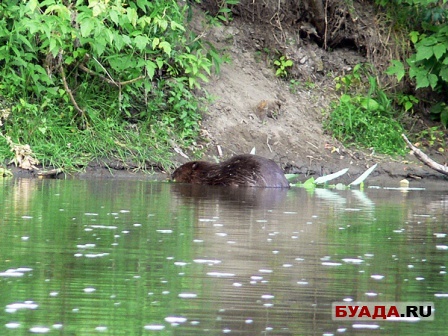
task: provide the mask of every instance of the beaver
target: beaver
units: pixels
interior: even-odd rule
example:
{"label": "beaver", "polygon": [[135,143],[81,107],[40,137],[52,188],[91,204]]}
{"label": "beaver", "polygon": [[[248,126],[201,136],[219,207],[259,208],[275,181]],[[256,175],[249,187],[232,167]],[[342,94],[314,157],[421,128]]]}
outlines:
{"label": "beaver", "polygon": [[283,172],[275,162],[269,159],[255,155],[247,154],[245,155],[238,155],[233,157],[228,160],[218,164],[215,164],[203,161],[194,161],[186,163],[177,168],[172,175],[172,179],[177,182],[208,185],[236,186],[249,187],[284,188],[289,188],[289,184]]}

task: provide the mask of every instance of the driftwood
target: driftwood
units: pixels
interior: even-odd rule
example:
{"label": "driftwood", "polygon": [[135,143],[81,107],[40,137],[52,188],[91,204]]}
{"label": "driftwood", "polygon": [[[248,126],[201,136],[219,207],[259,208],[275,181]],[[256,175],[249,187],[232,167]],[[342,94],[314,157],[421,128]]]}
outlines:
{"label": "driftwood", "polygon": [[60,168],[56,168],[58,169],[54,169],[45,171],[38,171],[37,174],[40,177],[54,177],[59,174],[63,172],[64,171]]}
{"label": "driftwood", "polygon": [[422,162],[429,167],[444,175],[448,175],[448,167],[444,165],[440,164],[436,162],[430,158],[424,153],[413,145],[403,133],[402,136],[404,140],[412,151],[413,154]]}

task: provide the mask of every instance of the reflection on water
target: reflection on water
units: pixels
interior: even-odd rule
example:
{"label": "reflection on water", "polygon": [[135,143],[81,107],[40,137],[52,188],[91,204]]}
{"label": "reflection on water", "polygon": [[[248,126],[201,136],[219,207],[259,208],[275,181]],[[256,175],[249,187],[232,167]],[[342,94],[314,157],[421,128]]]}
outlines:
{"label": "reflection on water", "polygon": [[[74,335],[108,334],[113,335],[375,335],[442,335],[446,331],[444,317],[448,312],[448,284],[446,272],[448,247],[448,196],[442,192],[416,191],[405,193],[395,190],[337,191],[318,189],[312,192],[301,189],[282,190],[249,188],[241,189],[127,181],[5,180],[0,187],[0,219],[0,335],[27,335],[31,333]],[[390,301],[434,301],[436,309],[435,322],[392,322],[380,320],[361,323],[331,320],[331,304],[335,301],[385,302]]]}

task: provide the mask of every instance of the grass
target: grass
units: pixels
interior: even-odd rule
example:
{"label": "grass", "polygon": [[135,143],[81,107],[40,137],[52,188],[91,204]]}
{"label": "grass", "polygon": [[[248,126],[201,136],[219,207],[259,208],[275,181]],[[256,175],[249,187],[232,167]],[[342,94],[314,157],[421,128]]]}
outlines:
{"label": "grass", "polygon": [[403,155],[407,152],[401,136],[404,130],[401,124],[391,115],[366,109],[360,105],[353,99],[346,101],[342,99],[336,104],[334,104],[332,112],[324,123],[324,128],[331,131],[334,137],[347,145],[359,145],[366,148],[373,148],[376,152],[391,155]]}
{"label": "grass", "polygon": [[70,107],[62,108],[58,106],[47,105],[41,109],[37,108],[33,105],[20,102],[11,106],[12,113],[8,113],[8,118],[2,120],[3,125],[0,125],[0,162],[9,161],[15,157],[5,137],[9,136],[13,143],[22,145],[29,144],[34,155],[44,167],[52,166],[58,168],[62,168],[66,171],[76,171],[81,170],[90,162],[95,159],[120,162],[125,168],[128,163],[134,168],[145,170],[150,166],[154,164],[164,167],[171,167],[170,141],[181,137],[173,133],[167,125],[160,125],[161,122],[157,120],[133,123],[113,115],[114,106],[107,108],[105,102],[99,102],[90,109],[88,126],[83,130],[72,122]]}
{"label": "grass", "polygon": [[[125,165],[130,162],[132,166],[144,170],[152,163],[167,167],[171,166],[170,159],[170,153],[168,144],[152,136],[150,132],[146,133],[135,127],[124,124],[111,124],[106,121],[97,121],[94,126],[82,131],[74,131],[70,128],[50,127],[44,134],[40,132],[33,132],[26,137],[22,137],[21,144],[29,144],[35,156],[44,167],[52,166],[70,171],[82,170],[92,159],[108,160],[115,160]],[[0,137],[0,160],[11,159],[13,155],[5,139]],[[12,137],[14,142],[19,142]]]}

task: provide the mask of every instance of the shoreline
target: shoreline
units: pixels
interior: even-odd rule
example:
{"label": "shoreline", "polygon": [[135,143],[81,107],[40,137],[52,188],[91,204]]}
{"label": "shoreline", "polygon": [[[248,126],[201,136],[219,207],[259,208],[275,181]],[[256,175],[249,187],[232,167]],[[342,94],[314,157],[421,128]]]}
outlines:
{"label": "shoreline", "polygon": [[[108,180],[112,179],[127,180],[135,180],[156,181],[160,182],[169,180],[170,172],[163,171],[159,168],[153,166],[147,170],[137,169],[139,170],[126,169],[118,162],[106,162],[96,161],[90,163],[80,171],[68,173],[63,172],[47,176],[39,176],[37,172],[41,171],[42,167],[37,167],[41,170],[28,170],[17,167],[13,164],[7,164],[3,166],[13,174],[12,178],[28,178],[35,179],[39,178],[52,179],[78,179],[82,180],[91,179],[101,179]],[[446,189],[448,186],[448,178],[424,165],[411,155],[409,155],[401,162],[378,162],[378,166],[366,180],[365,184],[370,186],[389,187],[400,187],[399,182],[403,179],[407,179],[410,183],[409,187],[423,188],[429,187],[439,189]],[[349,171],[344,175],[330,182],[329,184],[337,184],[341,183],[347,185],[352,182],[366,170],[360,163],[352,164],[328,162],[325,165],[325,174],[318,174],[313,170],[317,167],[303,166],[299,170],[295,167],[286,169],[286,173],[298,173],[299,177],[298,180],[303,183],[312,176],[316,178],[322,175],[335,172],[348,167]],[[54,168],[48,167],[43,171],[49,171]],[[120,167],[118,170],[111,167]]]}

